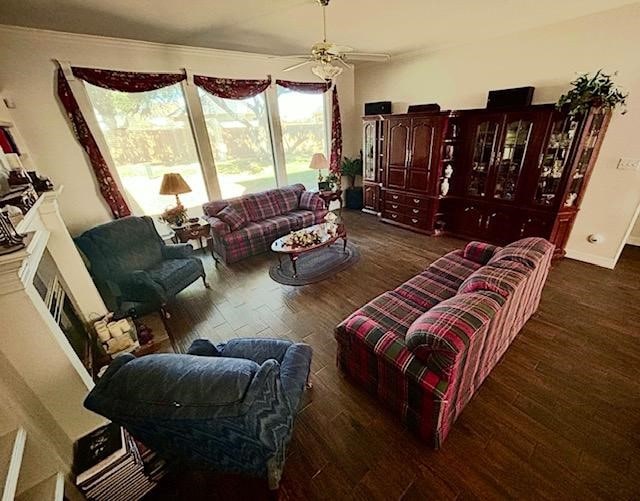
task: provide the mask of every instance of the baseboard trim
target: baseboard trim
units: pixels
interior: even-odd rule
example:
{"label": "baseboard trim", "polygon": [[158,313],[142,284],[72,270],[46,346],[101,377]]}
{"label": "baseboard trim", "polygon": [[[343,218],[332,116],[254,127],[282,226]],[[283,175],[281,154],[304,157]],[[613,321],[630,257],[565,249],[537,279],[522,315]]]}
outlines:
{"label": "baseboard trim", "polygon": [[629,236],[629,237],[626,243],[630,245],[639,246],[640,246],[640,237],[636,236]]}
{"label": "baseboard trim", "polygon": [[616,262],[615,258],[608,258],[587,253],[580,252],[567,249],[565,257],[576,260],[585,262],[609,269],[614,269]]}

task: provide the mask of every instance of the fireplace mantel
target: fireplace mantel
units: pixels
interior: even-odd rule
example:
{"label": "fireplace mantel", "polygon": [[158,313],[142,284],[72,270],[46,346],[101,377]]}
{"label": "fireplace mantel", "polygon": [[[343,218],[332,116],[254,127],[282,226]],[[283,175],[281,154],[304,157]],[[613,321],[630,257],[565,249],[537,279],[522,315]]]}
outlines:
{"label": "fireplace mantel", "polygon": [[35,273],[46,248],[57,267],[60,277],[77,311],[85,322],[106,313],[106,308],[60,215],[57,200],[63,188],[43,194],[16,227],[21,234],[27,235],[25,248],[10,254],[0,256],[0,317],[2,321],[2,331],[0,335],[0,353],[7,361],[69,439],[69,448],[75,440],[103,423],[103,419],[85,409],[82,405],[84,398],[93,385],[92,379],[67,340],[64,334],[49,312],[33,283]]}

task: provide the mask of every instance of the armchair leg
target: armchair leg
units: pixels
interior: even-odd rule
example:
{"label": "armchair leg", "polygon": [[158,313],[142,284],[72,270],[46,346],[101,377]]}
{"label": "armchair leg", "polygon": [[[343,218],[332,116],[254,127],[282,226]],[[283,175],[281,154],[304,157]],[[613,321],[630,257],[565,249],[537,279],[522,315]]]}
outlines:
{"label": "armchair leg", "polygon": [[202,275],[202,277],[203,283],[205,288],[210,289],[210,285],[207,281],[206,279],[206,275]]}

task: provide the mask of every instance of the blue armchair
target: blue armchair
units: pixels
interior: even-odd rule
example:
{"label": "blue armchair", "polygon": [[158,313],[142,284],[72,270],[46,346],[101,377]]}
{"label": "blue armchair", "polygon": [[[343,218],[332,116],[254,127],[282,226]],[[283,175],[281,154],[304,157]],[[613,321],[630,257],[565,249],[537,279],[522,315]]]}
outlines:
{"label": "blue armchair", "polygon": [[201,260],[193,255],[193,247],[188,244],[177,244],[167,245],[158,234],[151,218],[130,216],[103,224],[87,231],[75,239],[76,244],[89,261],[90,272],[109,309],[113,311],[122,311],[124,305],[135,305],[139,313],[161,309],[176,294],[201,277],[207,287],[204,270]]}
{"label": "blue armchair", "polygon": [[309,373],[312,354],[311,346],[283,340],[261,339],[234,339],[217,346],[206,340],[195,340],[187,354],[158,354],[137,358],[128,354],[115,359],[85,400],[85,407],[104,416],[127,429],[131,434],[171,462],[198,468],[207,467],[224,472],[243,473],[267,479],[271,490],[278,487],[285,460],[285,450],[292,434],[293,424]]}

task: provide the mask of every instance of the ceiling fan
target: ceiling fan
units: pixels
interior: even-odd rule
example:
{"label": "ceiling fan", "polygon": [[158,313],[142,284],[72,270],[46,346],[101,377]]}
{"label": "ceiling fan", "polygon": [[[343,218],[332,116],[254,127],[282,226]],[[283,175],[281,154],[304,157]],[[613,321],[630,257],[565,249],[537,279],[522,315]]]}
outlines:
{"label": "ceiling fan", "polygon": [[295,64],[284,69],[285,72],[293,70],[308,64],[315,64],[310,68],[313,74],[324,80],[332,80],[342,73],[345,67],[349,68],[348,61],[366,61],[385,62],[390,59],[390,55],[382,53],[374,53],[356,52],[352,47],[340,45],[327,41],[326,16],[326,10],[330,0],[315,0],[322,6],[323,18],[323,41],[315,43],[311,48],[310,54],[282,56],[285,58],[294,59],[305,59],[304,61]]}

